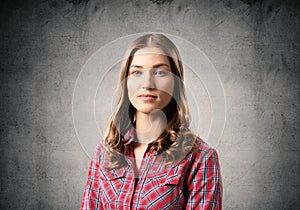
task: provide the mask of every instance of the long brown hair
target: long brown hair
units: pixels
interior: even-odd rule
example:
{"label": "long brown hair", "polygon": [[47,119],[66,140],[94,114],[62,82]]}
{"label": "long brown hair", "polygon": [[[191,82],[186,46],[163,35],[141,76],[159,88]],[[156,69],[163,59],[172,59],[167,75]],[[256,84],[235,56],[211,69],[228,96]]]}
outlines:
{"label": "long brown hair", "polygon": [[183,82],[184,78],[183,67],[179,53],[172,41],[162,34],[147,34],[136,39],[128,48],[126,52],[121,66],[121,70],[119,78],[119,83],[117,95],[116,106],[108,124],[105,136],[105,147],[109,155],[111,164],[108,169],[119,168],[125,163],[124,152],[124,136],[134,124],[135,114],[136,110],[130,102],[126,82],[128,75],[128,70],[134,55],[137,50],[147,47],[156,47],[162,50],[169,59],[171,66],[171,70],[174,75],[175,83],[173,97],[167,106],[162,110],[165,114],[167,119],[167,125],[165,130],[158,139],[151,143],[150,151],[151,155],[154,150],[157,155],[162,154],[167,158],[168,162],[180,161],[188,153],[197,147],[195,141],[195,137],[189,129],[190,121],[190,115]]}

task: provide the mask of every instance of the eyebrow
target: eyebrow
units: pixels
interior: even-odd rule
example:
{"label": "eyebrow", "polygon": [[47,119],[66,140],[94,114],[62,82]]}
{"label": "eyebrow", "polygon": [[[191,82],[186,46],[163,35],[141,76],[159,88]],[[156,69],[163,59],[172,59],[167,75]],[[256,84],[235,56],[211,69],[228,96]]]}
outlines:
{"label": "eyebrow", "polygon": [[[163,66],[170,67],[168,64],[162,63],[161,63],[154,65],[153,68],[158,68]],[[143,66],[139,65],[131,65],[130,68],[143,68]]]}

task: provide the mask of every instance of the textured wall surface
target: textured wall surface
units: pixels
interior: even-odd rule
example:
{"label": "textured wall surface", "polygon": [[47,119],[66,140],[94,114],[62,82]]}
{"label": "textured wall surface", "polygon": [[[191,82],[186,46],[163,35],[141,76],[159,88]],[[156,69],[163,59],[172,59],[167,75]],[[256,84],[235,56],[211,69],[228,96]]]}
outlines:
{"label": "textured wall surface", "polygon": [[184,38],[203,50],[217,69],[224,87],[227,103],[227,120],[223,135],[217,148],[220,158],[224,187],[224,209],[300,209],[300,203],[300,142],[299,115],[300,97],[299,40],[300,34],[299,19],[300,1],[244,0],[206,0],[202,1],[182,0],[128,0],[108,1],[78,0],[73,2],[61,0],[33,1],[10,0],[1,2],[0,49],[1,111],[1,158],[1,182],[0,209],[78,209],[86,180],[89,159],[80,146],[74,130],[72,118],[72,94],[76,79],[84,63],[99,48],[109,42],[128,34],[151,31],[163,32]]}

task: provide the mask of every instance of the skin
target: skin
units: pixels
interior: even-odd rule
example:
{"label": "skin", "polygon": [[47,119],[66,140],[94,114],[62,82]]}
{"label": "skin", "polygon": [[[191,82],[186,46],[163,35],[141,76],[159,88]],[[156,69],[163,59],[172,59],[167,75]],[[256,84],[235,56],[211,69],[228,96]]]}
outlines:
{"label": "skin", "polygon": [[168,105],[172,98],[174,87],[174,79],[171,70],[171,66],[168,58],[161,49],[153,47],[146,47],[137,51],[134,56],[129,68],[129,73],[127,81],[128,96],[132,104],[136,109],[136,129],[138,141],[134,143],[134,151],[136,159],[136,163],[138,168],[140,167],[143,156],[147,148],[148,143],[158,138],[158,137],[166,127],[166,118],[164,114],[161,110]]}

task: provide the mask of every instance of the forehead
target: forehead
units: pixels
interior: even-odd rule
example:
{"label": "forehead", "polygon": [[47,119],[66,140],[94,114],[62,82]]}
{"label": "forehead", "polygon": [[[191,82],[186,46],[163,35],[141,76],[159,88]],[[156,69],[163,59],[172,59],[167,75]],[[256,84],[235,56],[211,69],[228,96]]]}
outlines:
{"label": "forehead", "polygon": [[152,64],[161,62],[164,63],[169,64],[169,59],[164,52],[164,51],[159,48],[155,47],[146,47],[136,51],[131,62],[132,63],[137,63]]}
{"label": "forehead", "polygon": [[152,54],[162,55],[166,55],[163,50],[157,47],[145,47],[143,48],[142,48],[136,51],[134,55],[135,56],[139,55]]}

